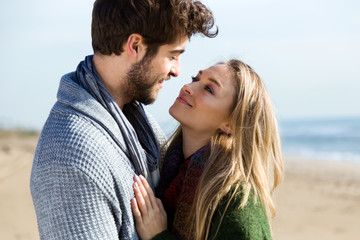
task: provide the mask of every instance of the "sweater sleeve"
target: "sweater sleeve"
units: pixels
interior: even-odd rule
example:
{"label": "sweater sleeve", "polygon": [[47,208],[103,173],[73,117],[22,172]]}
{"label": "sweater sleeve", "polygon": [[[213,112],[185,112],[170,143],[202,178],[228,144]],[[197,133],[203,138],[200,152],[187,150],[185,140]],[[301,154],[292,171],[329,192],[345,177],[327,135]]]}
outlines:
{"label": "sweater sleeve", "polygon": [[[106,240],[119,239],[120,228],[124,223],[122,203],[116,197],[113,181],[115,176],[111,174],[111,168],[110,156],[121,156],[116,154],[115,149],[107,139],[105,134],[96,127],[88,120],[72,115],[52,113],[52,117],[48,120],[41,134],[34,158],[30,182],[31,193],[37,217],[40,239],[95,239],[102,239]],[[72,121],[64,121],[69,119]]]}
{"label": "sweater sleeve", "polygon": [[[268,220],[265,209],[259,200],[255,203],[253,194],[251,193],[247,202],[244,208],[240,208],[243,195],[241,192],[237,192],[237,194],[231,201],[227,210],[226,211],[222,221],[221,219],[225,209],[228,198],[225,198],[220,204],[214,215],[212,222],[212,227],[210,231],[210,239],[223,240],[231,239],[248,240],[271,240],[271,235]],[[220,228],[219,226],[220,220],[221,221]]]}
{"label": "sweater sleeve", "polygon": [[41,174],[37,174],[37,178],[32,180],[32,190],[36,189],[33,193],[33,198],[35,206],[40,209],[37,213],[39,232],[41,239],[119,239],[118,233],[111,207],[108,200],[103,192],[80,170],[71,166],[48,165],[41,169]]}

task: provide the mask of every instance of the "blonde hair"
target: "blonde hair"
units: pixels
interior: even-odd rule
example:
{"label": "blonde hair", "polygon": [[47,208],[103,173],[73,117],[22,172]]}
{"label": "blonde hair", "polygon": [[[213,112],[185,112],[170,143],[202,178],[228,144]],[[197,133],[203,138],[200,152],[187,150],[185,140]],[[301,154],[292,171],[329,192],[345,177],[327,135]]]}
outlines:
{"label": "blonde hair", "polygon": [[[211,139],[211,151],[197,187],[196,195],[193,203],[192,216],[190,216],[189,221],[195,222],[192,239],[208,239],[211,225],[211,220],[220,201],[232,188],[234,191],[227,204],[232,200],[238,188],[242,187],[245,194],[240,206],[241,209],[247,203],[250,191],[254,192],[256,201],[257,197],[266,209],[269,221],[275,214],[275,207],[272,198],[273,191],[282,180],[283,172],[283,165],[280,138],[278,132],[277,122],[272,107],[271,100],[263,83],[260,78],[251,67],[240,61],[230,59],[226,64],[233,73],[235,92],[234,100],[230,116],[231,136],[219,130]],[[173,136],[172,144],[181,138],[180,127]]]}

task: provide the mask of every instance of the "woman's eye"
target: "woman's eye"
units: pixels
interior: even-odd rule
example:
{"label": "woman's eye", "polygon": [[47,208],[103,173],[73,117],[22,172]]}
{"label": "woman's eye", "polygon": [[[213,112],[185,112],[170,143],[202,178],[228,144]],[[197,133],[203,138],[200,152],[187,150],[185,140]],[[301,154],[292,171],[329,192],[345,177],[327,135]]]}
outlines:
{"label": "woman's eye", "polygon": [[198,79],[197,78],[192,76],[191,78],[193,83],[194,82],[198,81]]}
{"label": "woman's eye", "polygon": [[205,90],[212,94],[214,94],[214,93],[211,87],[207,86],[205,86]]}

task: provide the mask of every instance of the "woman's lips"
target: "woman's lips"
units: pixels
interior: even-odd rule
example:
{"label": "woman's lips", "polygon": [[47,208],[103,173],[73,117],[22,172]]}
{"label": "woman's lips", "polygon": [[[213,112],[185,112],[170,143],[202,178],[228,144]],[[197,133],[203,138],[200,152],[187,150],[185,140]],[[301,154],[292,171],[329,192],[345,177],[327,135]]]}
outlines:
{"label": "woman's lips", "polygon": [[182,103],[191,107],[193,106],[189,104],[185,99],[180,96],[177,98],[178,101]]}

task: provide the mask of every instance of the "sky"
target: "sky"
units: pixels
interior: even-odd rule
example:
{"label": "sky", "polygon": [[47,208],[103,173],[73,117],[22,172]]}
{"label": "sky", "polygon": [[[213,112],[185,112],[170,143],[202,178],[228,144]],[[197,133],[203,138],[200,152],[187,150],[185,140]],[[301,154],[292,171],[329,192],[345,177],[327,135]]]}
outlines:
{"label": "sky", "polygon": [[[304,119],[360,117],[359,97],[360,85],[360,2],[353,0],[304,0],[300,1],[270,0],[207,0],[202,2],[214,12],[216,24],[219,28],[219,35],[213,39],[197,36],[192,37],[186,48],[186,52],[181,57],[181,75],[165,83],[156,102],[147,108],[162,124],[173,121],[168,113],[169,108],[177,96],[182,85],[190,81],[191,76],[217,62],[233,58],[241,59],[255,69],[266,85],[272,99],[278,119]],[[90,28],[93,0],[66,0],[60,1],[42,0],[24,1],[26,0],[0,1],[0,128],[22,128],[36,130],[41,129],[56,99],[56,94],[61,76],[76,69],[79,62],[92,53]]]}

